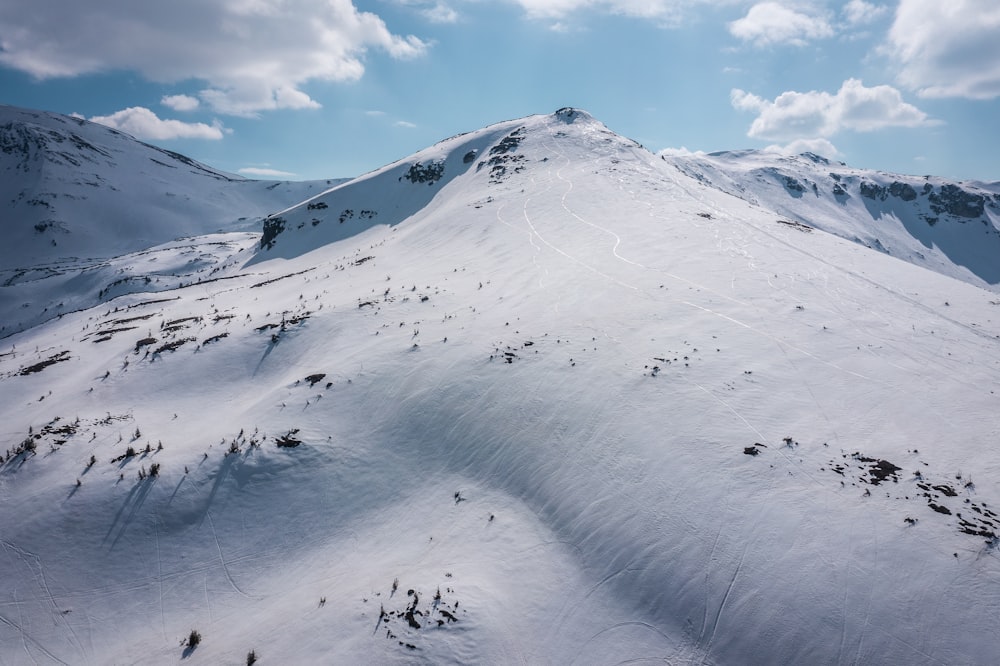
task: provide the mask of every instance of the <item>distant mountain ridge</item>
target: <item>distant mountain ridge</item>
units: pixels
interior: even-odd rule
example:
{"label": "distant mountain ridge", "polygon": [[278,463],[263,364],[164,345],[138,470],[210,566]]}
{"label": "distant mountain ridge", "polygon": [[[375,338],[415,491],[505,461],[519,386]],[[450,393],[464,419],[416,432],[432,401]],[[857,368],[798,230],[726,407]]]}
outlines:
{"label": "distant mountain ridge", "polygon": [[663,156],[664,160],[697,180],[796,221],[832,233],[909,262],[995,291],[1000,290],[1000,183],[958,182],[932,176],[910,176],[860,169],[810,153],[787,157],[764,151],[728,151],[703,155]]}
{"label": "distant mountain ridge", "polygon": [[287,206],[339,181],[289,182],[250,180],[208,167],[182,155],[138,141],[127,134],[85,120],[53,113],[0,105],[0,230],[5,240],[0,246],[0,269],[27,268],[55,261],[114,257],[181,237],[259,227],[259,218]]}

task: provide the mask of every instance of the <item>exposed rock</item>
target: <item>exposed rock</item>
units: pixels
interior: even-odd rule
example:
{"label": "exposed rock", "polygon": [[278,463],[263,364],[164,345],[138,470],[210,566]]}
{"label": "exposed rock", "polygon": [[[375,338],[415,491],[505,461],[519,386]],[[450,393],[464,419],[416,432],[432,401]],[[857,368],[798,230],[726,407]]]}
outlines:
{"label": "exposed rock", "polygon": [[946,213],[957,217],[968,218],[977,218],[984,214],[985,200],[983,196],[968,192],[953,184],[947,184],[942,186],[937,193],[932,193],[927,197],[931,203],[931,209],[938,214]]}

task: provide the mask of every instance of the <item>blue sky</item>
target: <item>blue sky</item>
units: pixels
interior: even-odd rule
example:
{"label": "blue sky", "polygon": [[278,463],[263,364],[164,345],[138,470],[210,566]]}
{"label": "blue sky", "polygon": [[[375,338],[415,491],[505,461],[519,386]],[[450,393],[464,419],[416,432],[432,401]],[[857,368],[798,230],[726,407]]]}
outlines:
{"label": "blue sky", "polygon": [[166,4],[120,0],[4,2],[0,2],[0,103],[82,115],[228,171],[263,177],[324,178],[358,175],[457,133],[502,120],[573,106],[587,109],[612,129],[654,150],[712,151],[745,148],[819,152],[858,167],[1000,182],[1000,3],[995,0],[767,0],[335,0],[174,0]]}

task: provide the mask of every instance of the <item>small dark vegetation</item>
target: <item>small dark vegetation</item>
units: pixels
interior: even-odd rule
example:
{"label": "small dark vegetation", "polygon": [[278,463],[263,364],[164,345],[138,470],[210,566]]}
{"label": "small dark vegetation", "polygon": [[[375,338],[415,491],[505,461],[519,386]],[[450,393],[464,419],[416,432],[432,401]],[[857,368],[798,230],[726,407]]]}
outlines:
{"label": "small dark vegetation", "polygon": [[24,376],[40,372],[46,368],[60,362],[70,360],[70,352],[67,350],[58,353],[44,360],[21,369],[18,374]]}
{"label": "small dark vegetation", "polygon": [[296,428],[289,431],[285,434],[276,438],[276,443],[279,448],[293,448],[298,446],[303,442],[295,436],[300,430]]}
{"label": "small dark vegetation", "polygon": [[229,336],[229,332],[224,332],[219,334],[212,336],[206,339],[202,344],[204,346],[223,339]]}
{"label": "small dark vegetation", "polygon": [[812,233],[813,228],[805,224],[799,222],[780,219],[776,221],[780,224],[785,225],[797,230],[807,233]]}
{"label": "small dark vegetation", "polygon": [[111,459],[111,462],[114,463],[122,461],[128,458],[136,457],[137,453],[133,446],[128,446],[125,452],[121,455]]}
{"label": "small dark vegetation", "polygon": [[182,641],[181,646],[185,647],[184,656],[189,656],[201,642],[203,638],[198,630],[192,629],[187,638]]}
{"label": "small dark vegetation", "polygon": [[[454,597],[455,591],[452,587],[438,587],[430,601],[421,601],[427,597],[419,589],[408,588],[405,596],[396,597],[395,593],[399,585],[397,577],[393,582],[386,602],[381,603],[374,633],[385,631],[385,639],[395,641],[399,646],[408,650],[417,650],[416,637],[420,634],[430,631],[440,631],[453,624],[460,623],[460,615],[467,612]],[[451,574],[445,574],[445,578],[450,578]],[[385,603],[391,604],[388,609]]]}
{"label": "small dark vegetation", "polygon": [[186,328],[191,324],[188,323],[195,323],[200,322],[202,318],[199,316],[191,316],[165,322],[161,325],[161,329],[167,332],[172,332]]}
{"label": "small dark vegetation", "polygon": [[320,201],[318,202],[314,202],[307,204],[307,210],[323,210],[328,208],[328,204],[324,202]]}
{"label": "small dark vegetation", "polygon": [[162,345],[154,351],[154,354],[160,354],[167,351],[174,351],[188,342],[193,342],[197,340],[192,337],[187,338],[181,338]]}
{"label": "small dark vegetation", "polygon": [[141,339],[136,342],[134,350],[137,352],[143,347],[151,345],[157,343],[157,338],[153,337],[146,337]]}
{"label": "small dark vegetation", "polygon": [[275,278],[270,279],[250,285],[250,288],[257,288],[271,284],[281,280],[306,273],[316,269],[313,267],[304,270],[279,276]]}
{"label": "small dark vegetation", "polygon": [[[843,480],[839,483],[843,487],[878,486],[888,481],[904,487],[884,494],[886,500],[923,502],[931,511],[944,516],[955,516],[958,524],[949,523],[960,533],[987,538],[987,544],[993,543],[1000,528],[1000,516],[989,508],[985,502],[976,501],[972,496],[976,494],[976,484],[960,473],[954,477],[964,483],[961,488],[946,482],[936,483],[930,480],[933,475],[924,462],[924,469],[917,469],[908,480],[912,485],[900,483],[900,466],[885,460],[855,452],[851,454],[842,453],[839,459],[830,460],[819,470],[837,473]],[[918,519],[908,516],[904,520],[907,526],[914,527],[918,524]],[[863,497],[876,497],[871,489],[865,489]],[[957,499],[964,491],[968,495],[959,505]],[[910,453],[917,454],[917,448]],[[877,503],[871,506],[881,506]]]}
{"label": "small dark vegetation", "polygon": [[326,377],[326,373],[315,373],[305,377],[305,381],[309,382],[310,388],[316,384]]}

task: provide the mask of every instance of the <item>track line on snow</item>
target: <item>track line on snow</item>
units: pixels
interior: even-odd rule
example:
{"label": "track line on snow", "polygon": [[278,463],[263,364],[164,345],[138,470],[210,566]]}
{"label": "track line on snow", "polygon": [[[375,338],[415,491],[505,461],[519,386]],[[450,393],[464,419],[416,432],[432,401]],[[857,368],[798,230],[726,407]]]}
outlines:
{"label": "track line on snow", "polygon": [[[71,635],[76,648],[82,656],[86,653],[82,644],[72,625],[65,617],[47,583],[41,557],[35,553],[25,550],[6,540],[0,540],[0,542],[5,550],[10,549],[14,552],[31,573],[35,582],[43,593],[45,598],[48,602],[57,621],[65,625]],[[37,569],[37,574],[28,560],[33,560]]]}
{"label": "track line on snow", "polygon": [[8,626],[17,631],[21,639],[22,647],[25,653],[32,663],[37,666],[38,662],[32,654],[28,646],[28,642],[54,662],[65,666],[69,666],[68,662],[63,661],[53,654],[39,641],[26,632],[23,627],[24,619],[20,603],[17,599],[15,587],[14,594],[14,600],[18,610],[20,622],[15,622],[0,614],[0,622]]}
{"label": "track line on snow", "polygon": [[715,618],[712,631],[705,649],[704,660],[708,660],[712,647],[717,632],[729,598],[731,595],[742,568],[747,553],[752,543],[745,546],[732,577],[728,585]]}
{"label": "track line on snow", "polygon": [[649,623],[642,621],[634,620],[619,622],[605,628],[593,635],[585,641],[578,651],[574,659],[570,660],[570,663],[581,663],[580,655],[583,653],[587,645],[594,640],[604,634],[620,628],[634,626],[646,629],[657,634],[667,640],[672,646],[676,646],[679,641],[674,637],[669,635],[657,627]]}
{"label": "track line on snow", "polygon": [[567,198],[573,190],[574,186],[573,182],[562,175],[563,168],[571,163],[569,159],[561,151],[555,150],[565,161],[564,166],[556,170],[555,174],[558,179],[566,183],[568,187],[561,197],[561,205],[566,212],[578,221],[613,237],[615,242],[611,250],[613,256],[621,261],[639,268],[646,269],[645,265],[629,260],[618,253],[618,248],[621,243],[621,237],[611,230],[585,219],[569,208],[567,204]]}
{"label": "track line on snow", "polygon": [[159,607],[161,623],[161,630],[164,640],[166,640],[165,623],[163,600],[163,587],[162,560],[160,552],[157,521],[154,520],[153,524],[154,532],[154,539],[157,561],[157,575],[158,591]]}
{"label": "track line on snow", "polygon": [[[862,652],[866,634],[871,620],[871,612],[874,589],[869,587],[868,599],[863,622],[858,640],[858,645],[854,663],[858,664],[863,663],[861,660]],[[879,548],[878,545],[878,532],[873,530],[872,534],[874,541],[874,563],[872,569],[873,575],[877,576]]]}
{"label": "track line on snow", "polygon": [[606,274],[571,255],[551,243],[542,236],[534,225],[528,212],[528,205],[532,198],[529,197],[524,200],[523,207],[523,215],[526,222],[534,235],[544,244],[557,253],[603,278],[633,291],[642,291],[637,287],[621,281],[611,276]]}
{"label": "track line on snow", "polygon": [[230,572],[222,551],[220,541],[214,524],[214,520],[209,512],[207,514],[214,538],[219,554],[220,561],[224,572],[228,581],[235,591],[247,599],[252,599],[253,597],[245,592],[237,585]]}

